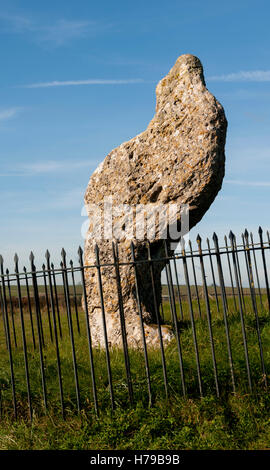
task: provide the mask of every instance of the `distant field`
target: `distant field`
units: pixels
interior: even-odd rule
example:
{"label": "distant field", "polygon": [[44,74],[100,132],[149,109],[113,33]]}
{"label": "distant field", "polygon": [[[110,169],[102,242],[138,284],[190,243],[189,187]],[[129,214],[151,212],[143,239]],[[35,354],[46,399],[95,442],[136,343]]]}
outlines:
{"label": "distant field", "polygon": [[[195,285],[191,285],[190,288],[191,294],[195,309],[197,308],[197,292],[202,306],[204,302],[204,295],[203,286],[197,285],[197,291]],[[217,293],[218,303],[221,310],[222,306],[221,290],[220,286],[216,286],[216,293],[213,285],[209,285],[208,288],[209,299],[216,302],[216,295]],[[266,288],[260,288],[261,299],[259,295],[259,291],[256,287],[254,290],[259,307],[267,308]],[[228,286],[226,288],[226,296],[230,299],[228,304],[231,304],[231,298],[235,299],[232,304],[235,311],[235,304],[238,309],[238,302],[237,291]],[[188,298],[188,294],[186,285],[180,285],[179,288],[181,299],[185,302]],[[75,286],[76,297],[77,303],[80,304],[82,295],[82,287],[80,283]],[[10,289],[13,302],[17,305],[18,304],[17,299],[18,293],[16,285],[12,285]],[[61,302],[64,303],[64,286],[60,284],[57,284],[57,293]],[[163,302],[169,302],[168,286],[163,284],[162,289]],[[42,303],[45,303],[46,299],[45,294],[45,287],[41,283],[39,286],[39,293]],[[27,305],[27,293],[25,285],[21,285],[21,292],[24,304]],[[246,300],[247,298],[247,303],[250,303],[250,292],[247,287],[243,287],[242,290]],[[179,300],[178,291],[176,284],[174,287],[174,293],[176,304]],[[69,287],[70,298],[74,303],[74,293],[73,286]],[[30,287],[30,294],[31,302],[34,301],[33,293]],[[10,302],[9,296],[7,294],[7,301]],[[262,300],[264,305],[263,306],[261,300]]]}

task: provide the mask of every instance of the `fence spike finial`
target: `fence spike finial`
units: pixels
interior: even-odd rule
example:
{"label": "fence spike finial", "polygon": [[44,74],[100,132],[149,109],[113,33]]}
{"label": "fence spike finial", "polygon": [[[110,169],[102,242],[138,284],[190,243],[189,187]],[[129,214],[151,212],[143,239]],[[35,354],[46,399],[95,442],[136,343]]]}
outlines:
{"label": "fence spike finial", "polygon": [[219,251],[219,247],[218,238],[216,232],[214,232],[212,237],[214,245],[214,246],[216,253]]}
{"label": "fence spike finial", "polygon": [[47,249],[45,253],[45,257],[47,261],[50,259],[50,253],[48,249]]}
{"label": "fence spike finial", "polygon": [[83,250],[81,246],[79,246],[78,251],[79,256],[82,256],[83,252]]}
{"label": "fence spike finial", "polygon": [[263,231],[261,226],[259,226],[258,232],[261,236],[263,232]]}
{"label": "fence spike finial", "polygon": [[80,245],[77,252],[78,254],[78,258],[80,266],[84,265],[83,264],[83,250],[81,246]]}
{"label": "fence spike finial", "polygon": [[213,233],[213,237],[212,237],[214,242],[217,242],[218,240],[218,238],[216,232]]}
{"label": "fence spike finial", "polygon": [[15,269],[15,273],[18,273],[19,269],[18,267],[18,263],[19,259],[17,253],[15,253],[14,257]]}
{"label": "fence spike finial", "polygon": [[66,268],[66,252],[64,248],[62,248],[61,253],[62,258],[63,262],[63,267]]}
{"label": "fence spike finial", "polygon": [[234,240],[235,236],[232,231],[233,230],[230,230],[229,235],[229,237],[231,241]]}
{"label": "fence spike finial", "polygon": [[199,234],[198,234],[196,238],[197,243],[200,243],[201,245],[201,240],[202,240]]}
{"label": "fence spike finial", "polygon": [[249,231],[248,233],[247,229],[245,229],[244,235],[246,239],[247,241],[249,236]]}
{"label": "fence spike finial", "polygon": [[5,274],[4,273],[4,269],[3,266],[4,260],[2,255],[0,255],[0,267],[1,275]]}

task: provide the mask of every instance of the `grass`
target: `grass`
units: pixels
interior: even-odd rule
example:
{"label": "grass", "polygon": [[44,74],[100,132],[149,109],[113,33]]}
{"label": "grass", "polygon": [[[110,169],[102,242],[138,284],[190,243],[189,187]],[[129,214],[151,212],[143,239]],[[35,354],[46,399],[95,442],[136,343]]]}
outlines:
{"label": "grass", "polygon": [[159,400],[151,410],[144,408],[140,402],[135,408],[117,409],[112,416],[108,410],[103,412],[98,421],[91,413],[81,419],[71,414],[64,421],[54,415],[49,415],[45,417],[34,418],[32,425],[22,420],[16,422],[6,419],[0,426],[0,450],[22,450],[26,449],[35,450],[57,449],[62,450],[111,450],[115,449],[148,450],[211,449],[269,449],[270,419],[269,420],[270,403],[267,394],[256,398],[241,394],[237,394],[224,401],[209,397],[201,399],[187,399],[175,398],[168,401]]}
{"label": "grass", "polygon": [[[117,348],[110,351],[116,410],[111,411],[105,351],[94,349],[94,361],[100,417],[96,418],[94,410],[89,358],[84,313],[79,309],[80,335],[77,328],[75,314],[73,320],[75,348],[82,413],[78,416],[71,345],[65,309],[60,311],[62,336],[59,340],[60,356],[66,418],[62,420],[59,392],[55,344],[51,342],[46,309],[42,313],[45,345],[43,350],[48,404],[47,414],[44,413],[40,361],[37,338],[37,330],[34,317],[34,330],[36,342],[36,350],[33,345],[29,312],[24,312],[33,414],[33,422],[29,422],[20,317],[17,308],[14,313],[17,344],[16,349],[12,327],[11,333],[18,416],[17,422],[13,418],[12,399],[9,360],[5,343],[2,319],[0,323],[0,381],[2,400],[2,414],[0,424],[0,449],[139,449],[143,450],[164,449],[270,449],[270,398],[264,387],[256,326],[250,300],[246,297],[245,325],[253,390],[252,395],[249,390],[240,318],[239,313],[235,309],[233,299],[229,297],[229,326],[237,391],[233,394],[222,311],[218,312],[214,300],[210,299],[214,342],[221,397],[215,397],[215,384],[205,305],[201,301],[201,319],[195,299],[193,303],[203,390],[203,397],[199,397],[197,370],[192,331],[187,302],[183,302],[184,319],[179,324],[186,384],[188,395],[183,398],[176,341],[172,342],[165,350],[169,389],[169,398],[165,394],[160,351],[149,351],[152,390],[154,403],[149,409],[143,353],[134,350],[130,354],[131,371],[134,395],[134,405],[129,404],[123,352]],[[261,337],[266,371],[270,371],[270,323],[268,310],[262,308],[259,313]],[[165,321],[169,323],[171,318],[169,304],[164,302]],[[267,302],[263,295],[263,305]]]}

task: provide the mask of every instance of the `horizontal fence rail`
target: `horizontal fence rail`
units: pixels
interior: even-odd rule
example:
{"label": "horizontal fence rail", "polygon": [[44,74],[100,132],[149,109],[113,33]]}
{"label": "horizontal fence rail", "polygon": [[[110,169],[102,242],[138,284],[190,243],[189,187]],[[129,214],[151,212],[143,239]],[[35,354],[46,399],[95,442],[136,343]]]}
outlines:
{"label": "horizontal fence rail", "polygon": [[[32,421],[34,415],[54,410],[65,416],[70,412],[94,411],[98,416],[101,408],[122,406],[139,401],[151,406],[161,393],[165,397],[178,395],[194,397],[214,394],[218,397],[241,390],[262,393],[268,388],[270,368],[270,296],[268,271],[270,243],[269,233],[259,228],[256,240],[247,230],[237,239],[232,232],[221,241],[214,232],[211,242],[198,236],[194,245],[190,241],[170,256],[167,244],[164,240],[164,258],[152,258],[150,242],[146,259],[136,259],[132,242],[130,247],[131,261],[119,259],[117,243],[112,244],[113,261],[109,263],[100,262],[98,246],[95,251],[96,263],[88,266],[83,261],[83,250],[79,248],[77,261],[68,260],[64,248],[58,267],[52,262],[50,252],[46,251],[43,265],[37,270],[34,254],[30,254],[28,267],[20,266],[20,259],[15,254],[13,270],[6,269],[1,255],[0,262],[0,414],[28,417]],[[135,350],[129,347],[125,324],[125,310],[123,305],[121,267],[129,264],[134,271],[137,308],[141,327],[142,347]],[[148,346],[145,335],[137,268],[143,265],[149,270],[160,345],[154,351]],[[115,293],[119,301],[119,315],[123,348],[112,347],[108,341],[106,304],[104,300],[103,271],[109,266],[114,268]],[[91,270],[97,277],[105,348],[93,347],[87,304],[87,286],[86,275]],[[162,274],[162,303],[158,305],[154,263],[165,260],[165,268]],[[164,343],[162,325],[167,325],[174,330],[174,338],[168,345]]]}

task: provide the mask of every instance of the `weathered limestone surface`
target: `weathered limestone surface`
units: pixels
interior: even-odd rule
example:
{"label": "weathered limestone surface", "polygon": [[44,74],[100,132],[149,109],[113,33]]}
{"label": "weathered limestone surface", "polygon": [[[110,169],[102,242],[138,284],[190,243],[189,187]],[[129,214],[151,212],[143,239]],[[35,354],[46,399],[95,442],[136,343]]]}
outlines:
{"label": "weathered limestone surface", "polygon": [[[111,151],[91,176],[85,196],[85,205],[96,204],[100,209],[104,210],[104,198],[112,196],[112,204],[114,208],[120,204],[127,204],[133,208],[140,204],[165,205],[176,204],[190,204],[189,223],[190,229],[199,222],[214,200],[221,187],[224,174],[225,157],[224,152],[227,123],[223,108],[211,93],[206,89],[201,62],[193,55],[181,55],[166,77],[159,82],[156,89],[156,113],[145,131]],[[122,283],[122,293],[128,339],[128,345],[141,345],[141,332],[135,292],[135,280],[133,267],[129,266],[120,267]],[[122,345],[115,271],[113,267],[104,267],[102,271],[105,310],[109,344],[117,346]],[[138,266],[139,283],[146,337],[149,345],[158,345],[158,336],[149,268],[146,264]],[[87,269],[86,274],[88,307],[93,344],[105,346],[96,269]],[[90,237],[85,242],[85,264],[92,266],[95,262],[94,246],[98,243],[100,251],[100,261],[104,263],[112,261],[112,238],[99,240],[98,233],[99,227],[90,225],[89,232]],[[158,229],[155,238],[151,240],[151,251],[153,259],[164,255],[163,240],[159,240],[161,235]],[[119,242],[119,257],[121,261],[131,260],[130,235]],[[136,259],[147,258],[146,241],[134,239]],[[160,275],[165,263],[154,263],[158,304],[161,299],[161,288]],[[119,227],[125,229],[128,221],[126,216],[119,214],[116,218]],[[170,340],[173,336],[170,328],[165,325],[162,328],[165,342]],[[176,223],[180,218],[179,213],[172,222]],[[104,228],[103,219],[100,226]]]}

